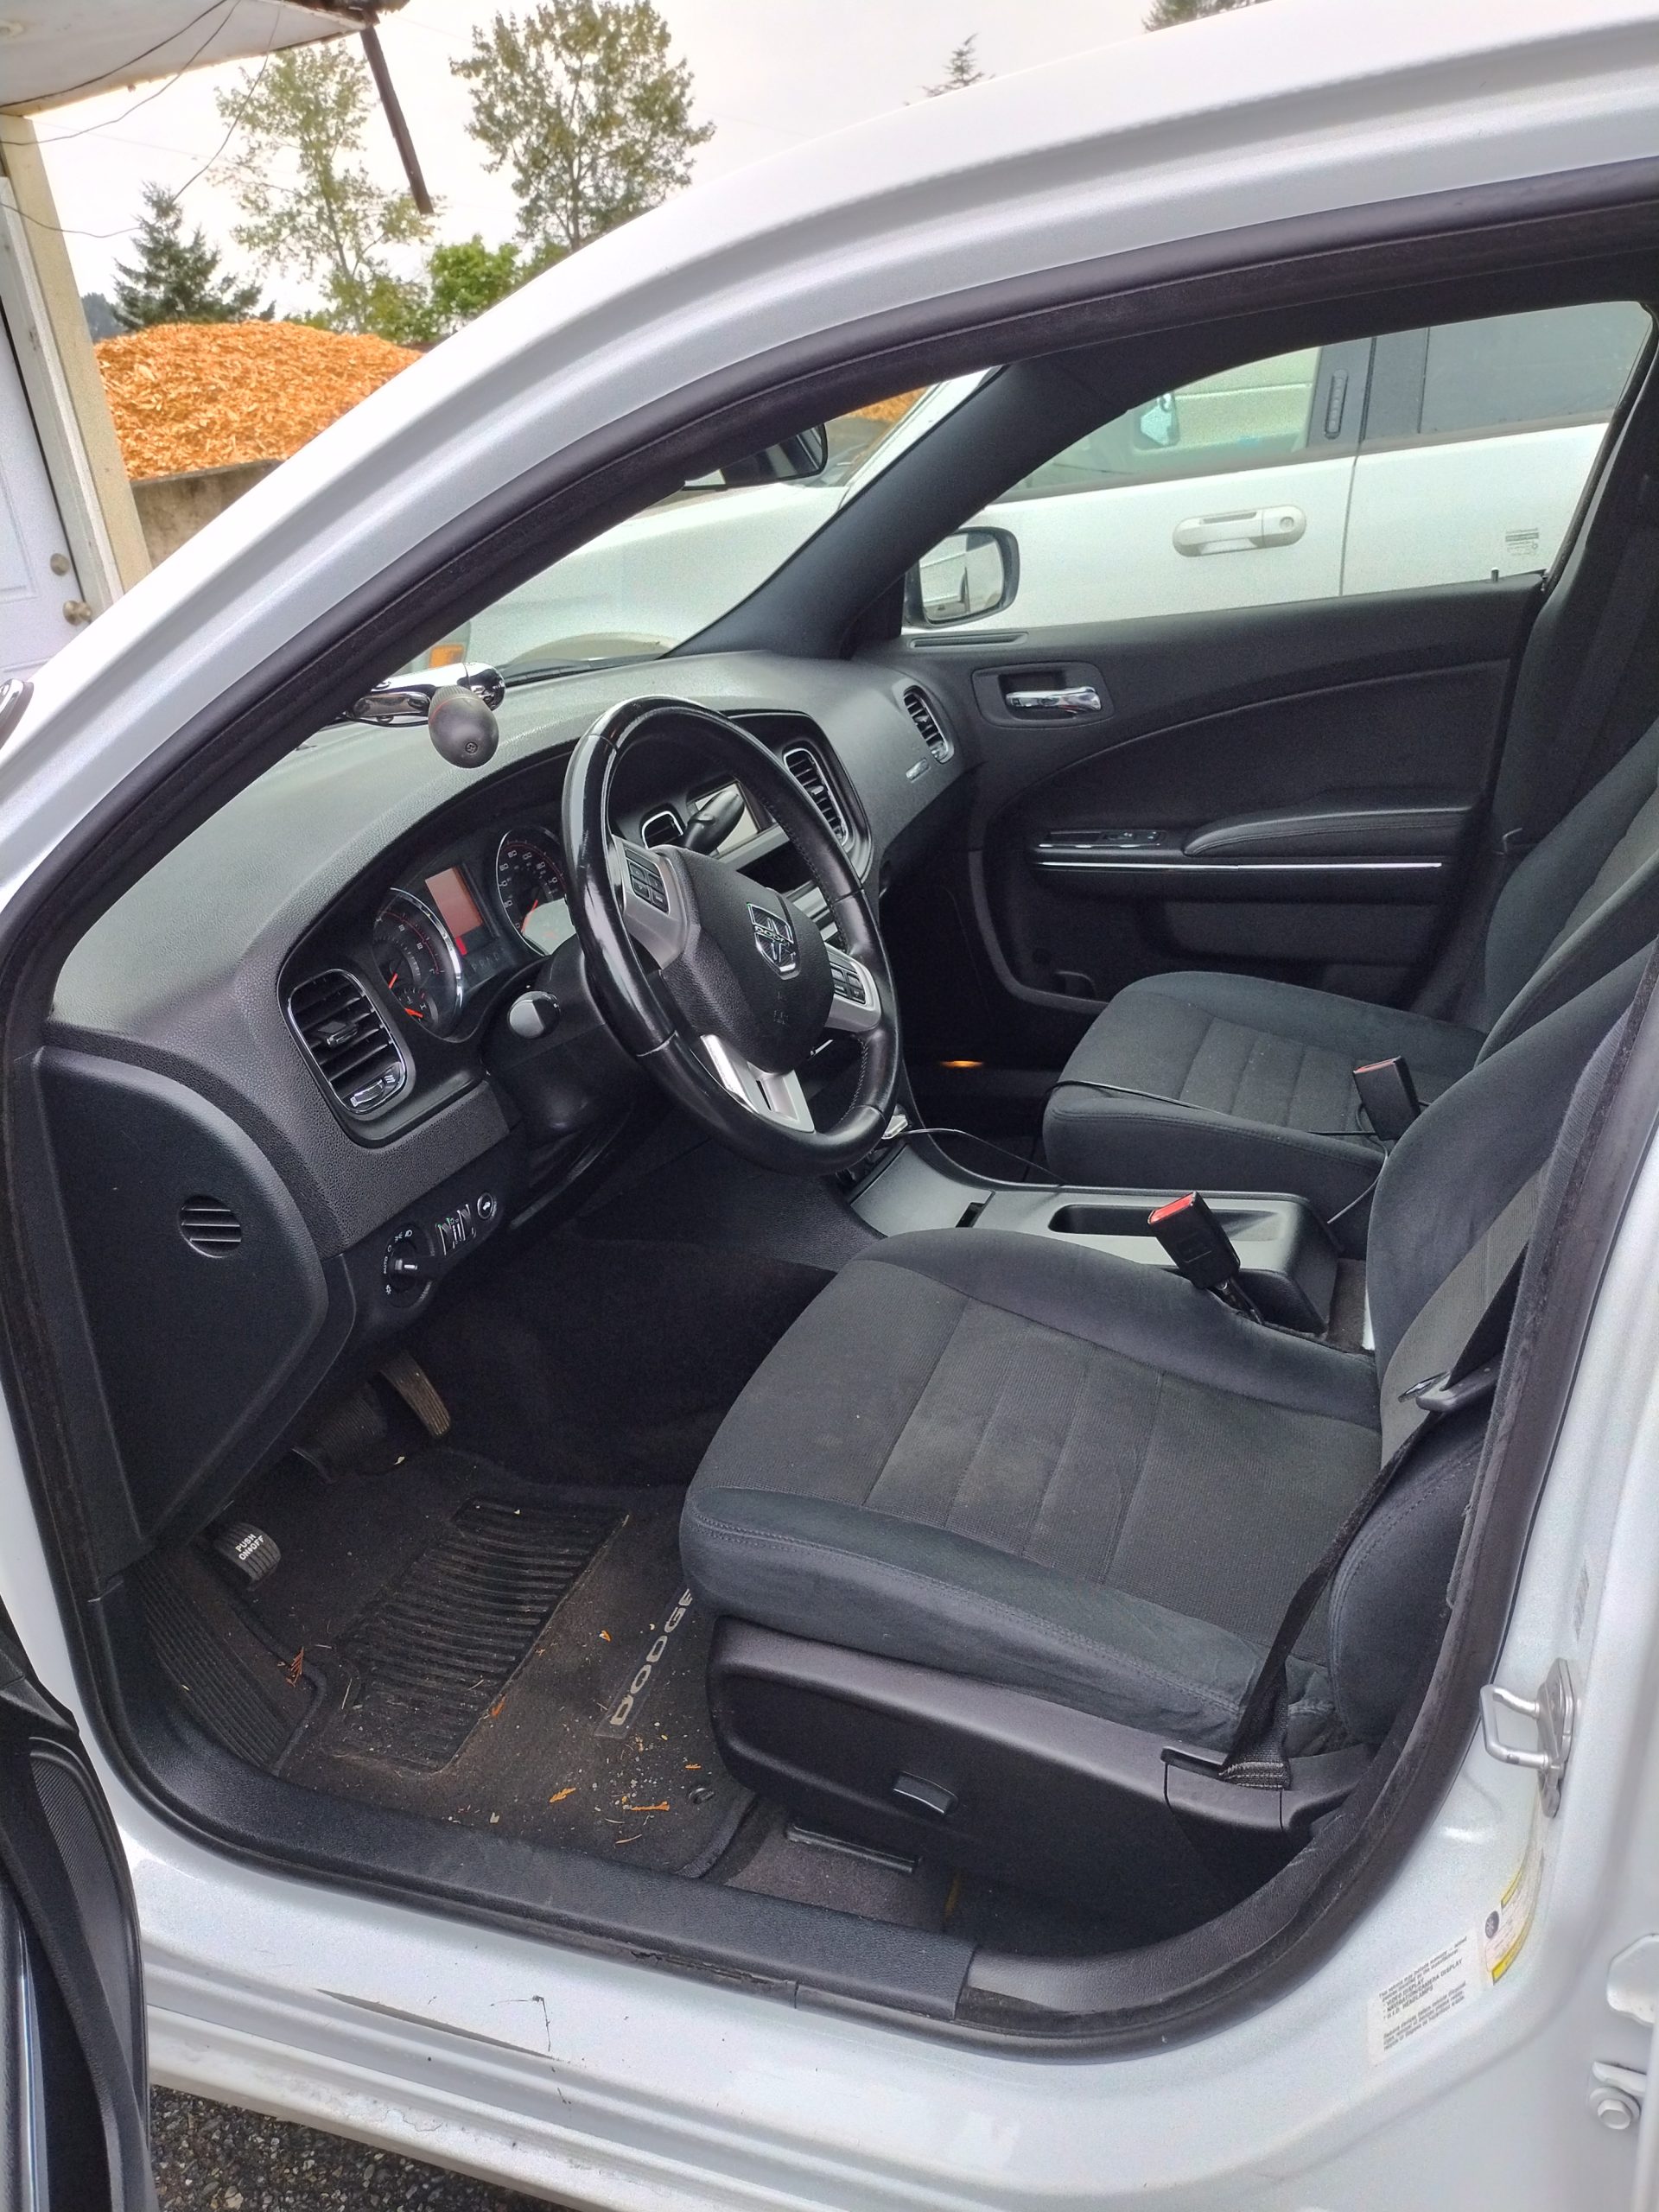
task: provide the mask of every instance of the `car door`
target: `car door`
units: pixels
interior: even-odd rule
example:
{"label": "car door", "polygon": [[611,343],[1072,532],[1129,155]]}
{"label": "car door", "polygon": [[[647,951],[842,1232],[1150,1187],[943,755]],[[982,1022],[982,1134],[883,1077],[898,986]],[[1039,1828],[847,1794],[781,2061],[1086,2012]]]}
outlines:
{"label": "car door", "polygon": [[1369,343],[1307,348],[1243,364],[1160,396],[1103,426],[1045,464],[974,520],[1012,533],[1020,548],[1020,619],[1039,627],[1087,623],[1109,605],[1117,619],[1332,596],[1340,591],[1348,504],[1370,348]]}
{"label": "car door", "polygon": [[[1650,324],[1645,310],[1618,301],[1398,334],[1325,349],[1313,372],[1292,354],[1241,366],[1107,425],[974,519],[1002,533],[1009,595],[977,591],[972,619],[938,624],[912,592],[905,658],[980,760],[963,870],[946,905],[937,880],[894,916],[901,945],[950,985],[912,994],[912,1052],[1051,1065],[1075,1042],[1077,1018],[1137,976],[1191,967],[1251,973],[1380,1001],[1402,1001],[1428,969],[1455,912],[1498,756],[1509,693],[1548,568],[1561,550]],[[1173,407],[1185,453],[1188,423],[1258,430],[1277,392],[1284,453],[1241,462],[1236,442],[1208,477],[1118,476],[1072,496],[1028,489],[1104,453],[1128,461]],[[1224,531],[1228,486],[1237,550],[1183,551],[1188,524]],[[1276,544],[1262,523],[1294,508],[1307,524],[1295,541]],[[1297,438],[1292,389],[1307,402]]]}
{"label": "car door", "polygon": [[148,2139],[145,2025],[136,1918],[124,1856],[101,1792],[71,1719],[36,1684],[4,1618],[0,1617],[0,2094],[6,2120],[0,2152],[0,2203],[18,2212],[154,2212]]}

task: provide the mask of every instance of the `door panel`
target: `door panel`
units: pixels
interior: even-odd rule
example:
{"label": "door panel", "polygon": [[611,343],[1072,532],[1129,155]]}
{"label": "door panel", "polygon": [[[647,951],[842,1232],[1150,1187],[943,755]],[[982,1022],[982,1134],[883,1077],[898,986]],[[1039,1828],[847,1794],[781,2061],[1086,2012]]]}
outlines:
{"label": "door panel", "polygon": [[[1454,903],[1472,830],[1490,781],[1511,672],[1539,594],[1535,580],[1080,628],[908,645],[905,671],[935,696],[978,764],[963,884],[950,893],[983,985],[976,1001],[918,981],[906,1006],[913,1049],[1052,1065],[1100,1003],[1135,976],[1193,965],[1254,972],[1380,999],[1396,997],[1434,951]],[[1103,702],[1098,714],[1020,719],[984,709],[1005,699],[1007,671],[1095,670]],[[893,931],[902,967],[907,931],[933,941],[925,958],[937,975],[938,916],[911,918],[900,899]],[[943,1035],[926,1008],[949,1006]],[[921,893],[937,906],[942,885],[935,879]]]}
{"label": "door panel", "polygon": [[156,2212],[148,2139],[145,2025],[136,1916],[123,1847],[71,1719],[35,1686],[3,1622],[0,1622],[0,1964],[5,1991],[0,2028],[0,2092],[11,2120],[10,2177],[16,2202],[28,2212],[71,2205],[97,2212]]}

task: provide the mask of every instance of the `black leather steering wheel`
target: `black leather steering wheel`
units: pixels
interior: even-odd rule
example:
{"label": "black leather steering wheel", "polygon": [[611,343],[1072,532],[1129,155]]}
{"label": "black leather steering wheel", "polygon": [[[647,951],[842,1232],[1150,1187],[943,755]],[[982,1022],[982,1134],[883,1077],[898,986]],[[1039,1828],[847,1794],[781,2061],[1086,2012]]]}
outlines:
{"label": "black leather steering wheel", "polygon": [[[874,909],[853,867],[813,804],[776,756],[737,723],[706,709],[671,697],[640,697],[611,709],[576,746],[565,778],[561,813],[574,919],[595,1001],[620,1042],[685,1111],[739,1152],[772,1169],[821,1175],[860,1160],[881,1137],[892,1112],[899,1065],[896,1004]],[[630,747],[671,721],[680,734],[690,728],[713,763],[741,784],[785,833],[827,901],[841,945],[827,947],[817,926],[785,898],[711,854],[632,843],[612,834],[610,798],[619,763]],[[861,1059],[853,1102],[830,1128],[817,1128],[798,1073],[826,1029],[843,1029],[859,1038]]]}

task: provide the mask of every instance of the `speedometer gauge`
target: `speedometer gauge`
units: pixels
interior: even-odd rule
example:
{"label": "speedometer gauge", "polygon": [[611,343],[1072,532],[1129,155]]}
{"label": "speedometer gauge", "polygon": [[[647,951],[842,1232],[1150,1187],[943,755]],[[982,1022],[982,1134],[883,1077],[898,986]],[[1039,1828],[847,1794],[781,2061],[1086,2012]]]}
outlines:
{"label": "speedometer gauge", "polygon": [[503,912],[514,929],[537,950],[550,950],[571,932],[563,865],[557,848],[550,833],[536,827],[510,830],[501,839],[495,861],[495,888]]}
{"label": "speedometer gauge", "polygon": [[461,960],[455,944],[442,921],[423,901],[408,892],[395,889],[390,893],[375,918],[372,934],[372,955],[391,999],[400,1012],[436,1035],[444,1035],[453,1029],[461,1014],[463,994]]}

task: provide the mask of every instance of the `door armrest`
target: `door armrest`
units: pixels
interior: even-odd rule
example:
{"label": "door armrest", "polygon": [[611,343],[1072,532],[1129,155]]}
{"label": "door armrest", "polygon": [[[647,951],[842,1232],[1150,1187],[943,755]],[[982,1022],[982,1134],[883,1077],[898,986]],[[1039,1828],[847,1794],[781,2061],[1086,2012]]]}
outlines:
{"label": "door armrest", "polygon": [[1215,821],[1190,832],[1183,841],[1183,855],[1189,859],[1337,857],[1420,857],[1448,854],[1456,849],[1478,803],[1469,793],[1417,792],[1352,792],[1324,793],[1300,804],[1261,810]]}

